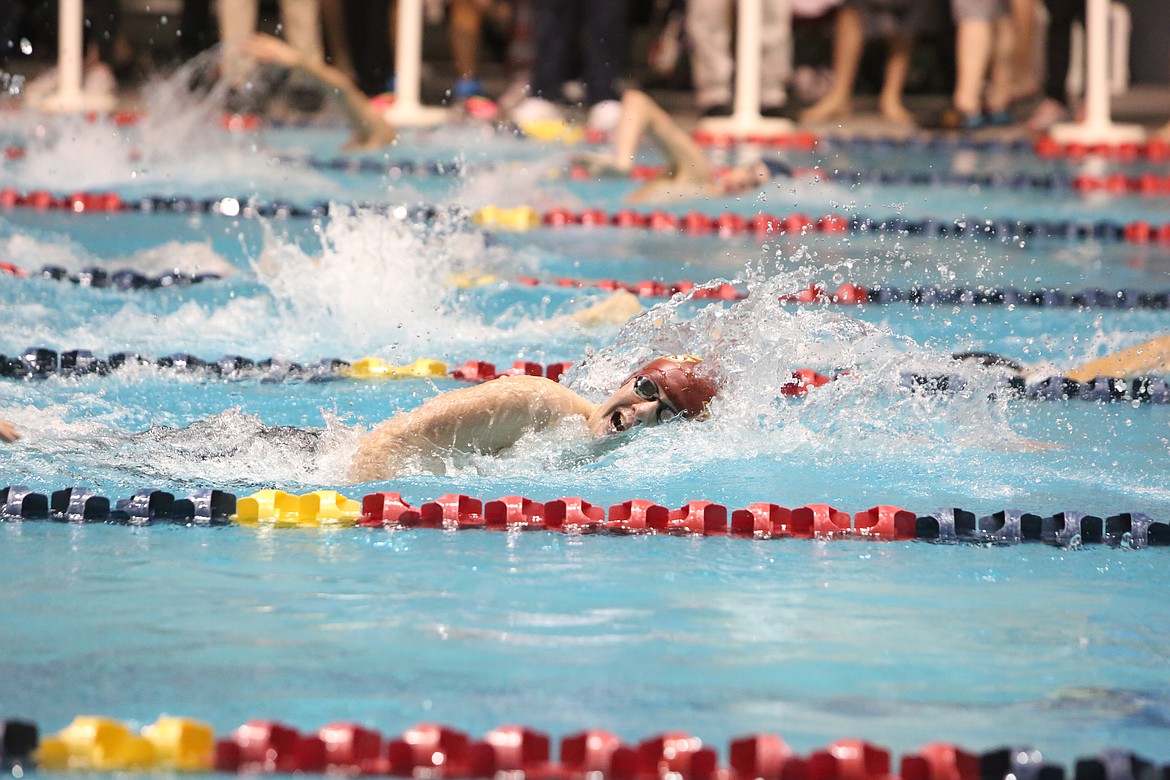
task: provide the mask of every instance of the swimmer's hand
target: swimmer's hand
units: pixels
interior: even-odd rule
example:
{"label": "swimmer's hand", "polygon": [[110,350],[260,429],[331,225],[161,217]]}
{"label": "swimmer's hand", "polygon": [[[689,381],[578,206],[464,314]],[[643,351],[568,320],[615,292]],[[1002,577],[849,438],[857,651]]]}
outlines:
{"label": "swimmer's hand", "polygon": [[0,441],[10,443],[22,438],[11,421],[0,419]]}
{"label": "swimmer's hand", "polygon": [[257,33],[248,39],[242,47],[245,54],[258,62],[290,68],[301,67],[302,61],[300,53],[281,39],[262,33]]}
{"label": "swimmer's hand", "polygon": [[585,170],[590,176],[607,177],[619,177],[628,176],[632,168],[632,162],[628,160],[621,160],[612,154],[592,153],[582,153],[573,155],[570,159],[570,164],[575,167],[579,167]]}

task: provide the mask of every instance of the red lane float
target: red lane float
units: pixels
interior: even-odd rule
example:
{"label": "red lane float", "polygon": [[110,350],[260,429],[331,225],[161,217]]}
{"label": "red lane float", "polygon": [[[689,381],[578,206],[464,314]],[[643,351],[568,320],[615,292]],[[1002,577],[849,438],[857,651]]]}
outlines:
{"label": "red lane float", "polygon": [[484,501],[464,494],[447,494],[413,508],[396,492],[380,492],[363,496],[359,527],[381,527],[516,530],[551,530],[564,532],[630,534],[654,533],[693,536],[731,536],[771,539],[785,538],[828,539],[851,537],[874,540],[914,540],[917,515],[897,506],[881,505],[857,513],[855,517],[825,504],[812,504],[792,509],[772,503],[759,502],[730,512],[726,506],[706,500],[693,500],[675,509],[642,499],[632,499],[603,509],[577,497],[562,497],[544,503],[516,494]]}
{"label": "red lane float", "polygon": [[407,730],[400,739],[392,740],[387,743],[387,774],[400,777],[423,776],[444,778],[451,777],[466,777],[469,773],[471,739],[462,732],[443,725],[424,723]]}
{"label": "red lane float", "polygon": [[[466,733],[442,724],[421,723],[394,737],[356,723],[336,722],[306,733],[274,720],[250,720],[217,742],[210,727],[188,718],[170,718],[187,723],[190,740],[182,770],[253,774],[326,774],[334,776],[385,776],[436,780],[522,778],[530,780],[1007,780],[1020,776],[1065,777],[1064,767],[1043,762],[1039,752],[1024,746],[994,749],[979,755],[949,743],[931,743],[901,757],[899,774],[894,774],[891,751],[861,739],[840,739],[805,756],[797,755],[778,734],[755,733],[732,739],[723,764],[717,750],[685,731],[667,731],[630,745],[608,730],[587,729],[564,736],[554,757],[550,735],[524,725],[502,725],[473,740]],[[161,735],[134,737],[129,727],[109,718],[81,716],[73,722],[89,722],[84,734],[64,732],[41,740],[36,724],[25,721],[0,721],[0,760],[18,776],[40,764],[41,770],[110,771],[109,765],[120,760],[128,736],[148,743],[146,752],[134,758],[133,771],[176,771],[171,757],[153,755],[150,747]],[[1135,753],[1110,749],[1078,760],[1071,780],[1157,776],[1159,767]],[[215,747],[211,753],[204,749],[205,741]]]}
{"label": "red lane float", "polygon": [[891,760],[889,751],[861,740],[845,739],[833,743],[825,749],[815,752],[810,756],[809,763],[810,774],[813,780],[889,780]]}
{"label": "red lane float", "polygon": [[981,772],[981,763],[979,757],[949,743],[931,743],[921,748],[918,753],[904,756],[901,765],[901,775],[904,780],[980,780]]}
{"label": "red lane float", "polygon": [[522,496],[507,496],[484,503],[483,508],[484,528],[498,530],[526,529],[537,530],[545,528],[544,519],[544,504]]}

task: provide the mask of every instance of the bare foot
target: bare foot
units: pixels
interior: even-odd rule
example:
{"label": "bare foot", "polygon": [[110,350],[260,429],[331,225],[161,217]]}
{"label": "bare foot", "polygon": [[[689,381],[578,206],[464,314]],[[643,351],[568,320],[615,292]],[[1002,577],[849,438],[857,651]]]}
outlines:
{"label": "bare foot", "polygon": [[800,120],[802,124],[817,123],[847,117],[852,114],[851,104],[848,98],[840,99],[830,94],[814,105],[801,113]]}
{"label": "bare foot", "polygon": [[882,100],[880,104],[880,110],[884,119],[890,123],[909,126],[915,124],[913,116],[905,107],[900,100]]}
{"label": "bare foot", "polygon": [[0,441],[7,442],[13,442],[19,439],[20,435],[13,424],[7,420],[0,419]]}
{"label": "bare foot", "polygon": [[1060,102],[1051,98],[1046,98],[1036,106],[1026,123],[1026,127],[1029,132],[1040,135],[1048,132],[1054,124],[1069,118],[1068,109]]}

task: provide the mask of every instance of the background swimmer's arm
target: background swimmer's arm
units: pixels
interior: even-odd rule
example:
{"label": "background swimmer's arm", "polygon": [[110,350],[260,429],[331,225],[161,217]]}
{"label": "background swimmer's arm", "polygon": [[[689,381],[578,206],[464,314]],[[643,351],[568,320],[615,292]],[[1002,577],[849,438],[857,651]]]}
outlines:
{"label": "background swimmer's arm", "polygon": [[13,442],[19,439],[21,435],[17,432],[13,423],[7,420],[0,419],[0,441],[7,442]]}
{"label": "background swimmer's arm", "polygon": [[642,135],[647,134],[654,140],[668,159],[668,177],[677,180],[689,180],[704,183],[712,181],[714,177],[710,164],[700,147],[682,127],[663,109],[646,94],[638,90],[627,90],[623,95],[621,117],[616,131],[615,146],[616,160],[631,164]]}
{"label": "background swimmer's arm", "polygon": [[1146,375],[1170,375],[1170,336],[1162,336],[1137,345],[1088,362],[1074,368],[1066,373],[1069,378],[1082,382],[1090,380],[1098,376],[1128,378]]}
{"label": "background swimmer's arm", "polygon": [[391,143],[396,138],[396,131],[348,77],[338,69],[321,61],[307,59],[282,40],[265,34],[256,34],[245,43],[244,49],[247,55],[261,63],[277,65],[297,70],[309,76],[339,96],[354,134],[346,144],[346,148],[372,148]]}
{"label": "background swimmer's arm", "polygon": [[430,399],[417,409],[394,417],[378,426],[360,441],[351,466],[351,480],[362,481],[390,478],[398,474],[408,460],[448,451],[495,453],[514,444],[528,431],[540,430],[569,416],[587,417],[594,406],[563,385],[540,377],[519,376],[499,378],[473,387],[448,392]]}
{"label": "background swimmer's arm", "polygon": [[[667,170],[661,178],[668,180],[689,180],[704,184],[713,180],[713,174],[709,163],[698,144],[678,124],[674,119],[645,93],[630,89],[623,94],[620,119],[615,133],[614,148],[612,154],[583,154],[572,157],[572,164],[583,167],[593,175],[626,175],[632,170],[634,158],[643,136],[648,134],[668,159]],[[655,189],[656,182],[650,181],[632,196],[632,200],[646,199],[641,190]]]}
{"label": "background swimmer's arm", "polygon": [[603,300],[580,311],[550,320],[546,325],[551,328],[571,323],[591,327],[600,325],[621,324],[640,313],[643,309],[636,295],[624,290],[617,290]]}

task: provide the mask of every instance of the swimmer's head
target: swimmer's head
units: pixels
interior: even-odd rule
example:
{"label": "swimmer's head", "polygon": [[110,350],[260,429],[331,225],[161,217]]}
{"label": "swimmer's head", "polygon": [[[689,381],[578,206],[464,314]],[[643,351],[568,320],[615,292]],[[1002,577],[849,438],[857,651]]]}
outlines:
{"label": "swimmer's head", "polygon": [[776,160],[757,160],[721,171],[715,180],[721,194],[733,194],[758,188],[775,178],[791,175],[791,168],[784,163]]}
{"label": "swimmer's head", "polygon": [[606,401],[600,404],[587,421],[593,435],[605,435],[623,432],[640,425],[651,427],[674,418],[696,419],[704,416],[708,405],[718,391],[716,384],[700,372],[701,359],[687,355],[673,355],[656,359],[634,371]]}

